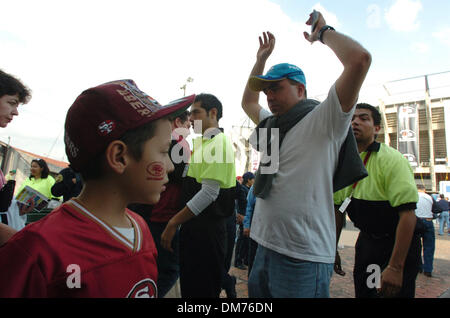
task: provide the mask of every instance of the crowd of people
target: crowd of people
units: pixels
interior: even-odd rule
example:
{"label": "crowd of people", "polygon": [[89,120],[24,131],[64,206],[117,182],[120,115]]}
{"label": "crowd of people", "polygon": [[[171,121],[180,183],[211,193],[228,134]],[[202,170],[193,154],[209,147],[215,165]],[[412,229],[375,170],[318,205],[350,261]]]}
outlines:
{"label": "crowd of people", "polygon": [[[275,47],[275,35],[267,31],[260,36],[256,59],[243,93],[242,108],[257,126],[250,138],[251,145],[262,154],[257,173],[247,172],[237,181],[233,145],[218,123],[226,110],[216,96],[208,94],[186,96],[164,106],[141,90],[133,80],[116,80],[84,90],[69,108],[65,122],[65,147],[70,166],[53,179],[44,160],[32,160],[31,174],[20,187],[30,186],[49,198],[62,199],[63,203],[44,218],[18,231],[0,223],[0,297],[164,297],[179,279],[182,298],[218,298],[223,288],[228,298],[236,298],[236,278],[229,274],[234,251],[234,267],[248,270],[248,290],[250,298],[327,298],[333,272],[344,276],[337,247],[346,214],[360,231],[355,248],[354,283],[355,297],[414,297],[417,274],[432,275],[434,246],[433,205],[440,206],[441,236],[445,222],[448,228],[448,202],[442,197],[435,205],[420,185],[418,191],[411,166],[399,151],[375,141],[381,126],[381,115],[374,106],[357,102],[360,91],[371,64],[371,54],[357,42],[327,24],[321,13],[313,12],[306,24],[311,26],[311,33],[304,32],[305,39],[311,43],[319,41],[330,49],[343,65],[343,72],[329,90],[327,98],[321,102],[307,98],[306,75],[298,66],[286,63],[274,65],[264,74],[266,64]],[[18,114],[17,106],[27,102],[32,94],[20,81],[2,71],[0,98],[0,126],[4,127]],[[2,175],[1,206],[10,206],[12,199],[11,184]],[[375,287],[367,284],[372,264],[381,267],[380,285]],[[192,125],[201,125],[201,136],[192,141],[192,150],[186,139]],[[270,112],[258,104],[261,91],[265,94]],[[30,213],[33,207],[31,203],[21,207],[21,213]]]}

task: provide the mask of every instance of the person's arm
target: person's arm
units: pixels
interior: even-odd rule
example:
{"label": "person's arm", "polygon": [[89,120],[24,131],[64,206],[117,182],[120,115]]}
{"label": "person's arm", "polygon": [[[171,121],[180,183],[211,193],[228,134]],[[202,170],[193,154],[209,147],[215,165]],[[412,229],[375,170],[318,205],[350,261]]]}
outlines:
{"label": "person's arm", "polygon": [[58,181],[60,182],[56,182],[51,188],[51,192],[53,196],[61,196],[68,192],[69,190],[65,181]]}
{"label": "person's arm", "polygon": [[54,199],[59,200],[62,198],[59,196],[54,196],[52,193],[52,188],[55,184],[56,183],[54,178],[50,175],[47,178],[47,185],[48,187],[46,193],[44,193],[48,198],[49,200]]}
{"label": "person's arm", "polygon": [[[336,55],[344,67],[343,73],[339,77],[336,82],[336,90],[343,112],[349,113],[355,104],[356,104],[361,87],[369,69],[371,62],[371,54],[359,44],[348,36],[332,30],[328,30],[323,32],[322,40]],[[311,42],[319,40],[319,31],[327,23],[320,12],[317,26],[312,34],[304,33],[305,38]],[[310,17],[306,24],[312,25],[312,18]]]}
{"label": "person's arm", "polygon": [[342,230],[343,225],[345,217],[345,213],[343,213],[339,211],[339,207],[335,206],[334,211],[335,209],[336,230],[336,251],[334,269],[335,272],[340,275],[344,277],[345,273],[342,269],[340,256],[338,252],[338,244]]}
{"label": "person's arm", "polygon": [[345,216],[345,212],[343,213],[339,211],[339,207],[335,206],[335,212],[336,230],[336,246],[338,246],[338,244],[342,230]]}
{"label": "person's arm", "polygon": [[219,194],[220,188],[219,182],[214,180],[204,179],[202,182],[202,187],[200,191],[189,201],[183,209],[170,219],[164,231],[161,236],[161,245],[166,249],[173,252],[173,250],[171,246],[173,238],[179,225],[183,224],[199,214],[214,201],[216,200]]}
{"label": "person's arm", "polygon": [[251,222],[255,206],[256,201],[256,197],[254,196],[253,187],[249,190],[249,192],[247,198],[247,205],[246,212],[243,224],[243,235],[247,237],[251,236],[250,235],[250,232]]}
{"label": "person's arm", "polygon": [[17,231],[14,229],[5,224],[1,223],[0,224],[0,246],[1,246],[7,242]]}
{"label": "person's arm", "polygon": [[[257,53],[257,58],[254,66],[251,72],[249,77],[263,74],[266,62],[268,58],[271,54],[274,48],[275,44],[275,39],[274,35],[269,32],[264,32],[262,37],[259,37],[260,46]],[[259,102],[259,92],[255,92],[250,89],[247,81],[242,100],[242,108],[254,123],[257,124],[260,122],[259,117],[260,112],[262,108]]]}
{"label": "person's arm", "polygon": [[406,210],[398,213],[400,218],[397,227],[394,247],[388,265],[381,275],[381,293],[386,296],[389,297],[395,296],[401,289],[403,281],[403,271],[404,265],[410,246],[416,223],[415,210]]}
{"label": "person's arm", "polygon": [[177,229],[179,225],[183,224],[191,219],[196,216],[189,208],[190,207],[186,206],[173,217],[169,221],[161,236],[161,244],[163,248],[172,252],[173,252],[172,245],[172,241]]}
{"label": "person's arm", "polygon": [[0,212],[7,212],[10,206],[14,195],[14,191],[16,183],[16,181],[14,180],[9,180],[0,190]]}

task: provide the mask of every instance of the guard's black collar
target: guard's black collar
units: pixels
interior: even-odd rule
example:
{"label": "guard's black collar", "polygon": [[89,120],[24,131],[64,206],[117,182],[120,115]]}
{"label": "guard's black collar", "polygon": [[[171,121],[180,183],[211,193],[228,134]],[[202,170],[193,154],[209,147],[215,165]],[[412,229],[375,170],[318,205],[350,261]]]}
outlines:
{"label": "guard's black collar", "polygon": [[379,152],[381,145],[381,144],[375,141],[364,151],[369,152],[369,151],[373,152]]}
{"label": "guard's black collar", "polygon": [[216,128],[212,128],[207,130],[203,136],[204,139],[212,139],[219,134],[224,132],[224,129],[220,127]]}

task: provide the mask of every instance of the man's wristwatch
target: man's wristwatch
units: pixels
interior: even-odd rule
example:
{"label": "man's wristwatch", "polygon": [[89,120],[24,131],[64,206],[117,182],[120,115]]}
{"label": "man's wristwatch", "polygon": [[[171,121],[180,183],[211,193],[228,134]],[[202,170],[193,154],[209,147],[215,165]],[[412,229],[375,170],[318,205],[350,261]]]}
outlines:
{"label": "man's wristwatch", "polygon": [[335,31],[336,30],[332,27],[328,25],[326,25],[324,26],[320,29],[318,34],[320,42],[322,42],[324,45],[323,39],[323,35],[327,30],[331,30]]}

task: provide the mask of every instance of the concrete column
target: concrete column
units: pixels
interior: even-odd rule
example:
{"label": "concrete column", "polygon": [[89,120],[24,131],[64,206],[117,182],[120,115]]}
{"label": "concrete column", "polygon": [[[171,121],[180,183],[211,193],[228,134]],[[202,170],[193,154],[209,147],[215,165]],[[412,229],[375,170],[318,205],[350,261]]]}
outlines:
{"label": "concrete column", "polygon": [[425,100],[426,112],[428,132],[429,139],[430,159],[430,175],[431,179],[432,191],[437,191],[436,177],[435,172],[434,139],[433,130],[432,117],[431,104],[431,100],[429,90],[428,80],[428,76],[425,76],[425,85],[426,89],[425,94]]}
{"label": "concrete column", "polygon": [[384,102],[381,100],[379,101],[380,105],[380,111],[382,119],[382,121],[384,129],[384,143],[387,145],[391,146],[390,143],[389,129],[386,115],[385,110],[386,109],[385,106]]}

